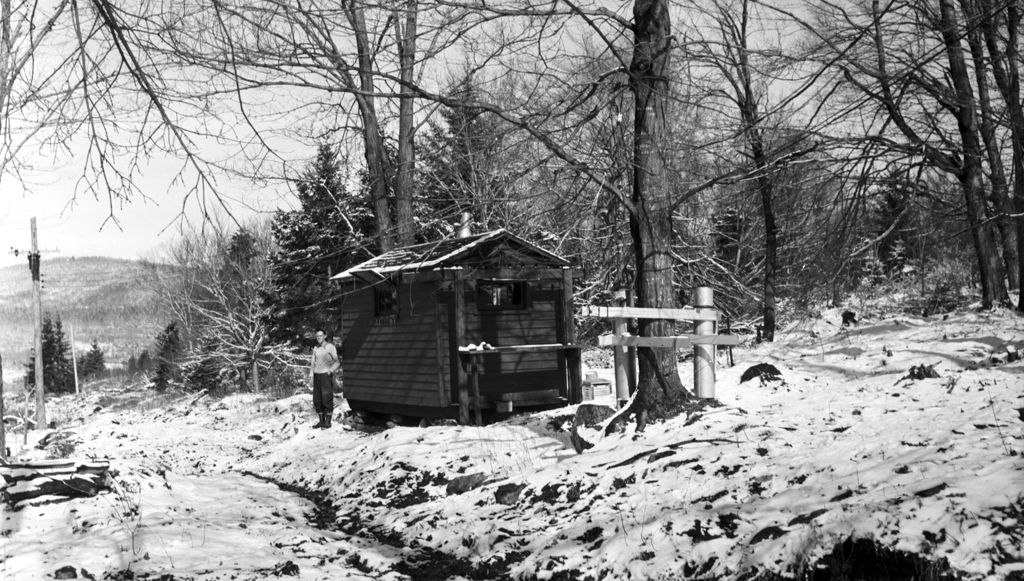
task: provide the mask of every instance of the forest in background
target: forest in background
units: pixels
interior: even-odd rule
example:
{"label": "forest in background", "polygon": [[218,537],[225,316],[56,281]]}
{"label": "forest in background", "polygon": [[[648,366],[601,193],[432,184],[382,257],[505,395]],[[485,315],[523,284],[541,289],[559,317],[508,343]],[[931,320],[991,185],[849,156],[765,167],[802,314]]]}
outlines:
{"label": "forest in background", "polygon": [[[94,340],[102,349],[108,367],[124,366],[129,358],[150,347],[156,334],[167,323],[160,312],[151,281],[157,267],[143,262],[100,257],[43,259],[43,313],[62,320],[64,335],[69,344],[73,326],[78,355],[86,352]],[[0,354],[4,359],[5,380],[9,382],[21,380],[33,342],[32,282],[27,264],[0,268]]]}
{"label": "forest in background", "polygon": [[[606,303],[614,289],[629,289],[640,307],[684,305],[693,287],[711,286],[735,328],[770,342],[779,323],[824,304],[841,304],[850,293],[902,293],[907,310],[930,315],[978,299],[982,308],[1011,307],[1024,261],[1024,113],[1020,99],[1019,7],[1015,0],[830,1],[640,0],[624,5],[602,2],[353,1],[340,3],[219,2],[211,5],[143,2],[128,8],[96,0],[83,7],[61,1],[51,13],[3,2],[3,22],[39,25],[39,43],[5,44],[8,61],[50,64],[38,51],[44,37],[73,55],[45,70],[6,67],[0,101],[7,104],[4,171],[17,173],[23,141],[10,137],[34,131],[57,144],[70,133],[88,139],[84,187],[114,199],[135,196],[138,161],[161,149],[185,159],[181,177],[212,216],[220,196],[214,176],[225,170],[293,191],[300,203],[262,223],[238,224],[227,217],[183,237],[166,258],[177,274],[156,284],[171,321],[162,333],[183,363],[179,379],[194,386],[225,383],[259,389],[261,379],[283,376],[309,328],[333,319],[329,276],[383,250],[453,236],[461,214],[469,212],[475,231],[505,228],[574,260],[580,303]],[[655,357],[640,357],[640,405],[658,416],[682,386],[657,384],[676,354],[654,350]],[[654,321],[636,329],[641,336],[670,334],[670,323]]]}

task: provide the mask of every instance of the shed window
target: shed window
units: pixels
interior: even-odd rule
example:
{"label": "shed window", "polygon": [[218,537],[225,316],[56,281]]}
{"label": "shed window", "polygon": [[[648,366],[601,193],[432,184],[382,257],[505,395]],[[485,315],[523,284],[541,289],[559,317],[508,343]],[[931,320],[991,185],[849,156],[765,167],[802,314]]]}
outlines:
{"label": "shed window", "polygon": [[477,305],[480,310],[514,310],[528,308],[528,285],[526,281],[518,280],[477,280]]}
{"label": "shed window", "polygon": [[375,317],[391,317],[393,318],[398,316],[398,295],[397,286],[389,282],[385,282],[374,287],[374,313]]}

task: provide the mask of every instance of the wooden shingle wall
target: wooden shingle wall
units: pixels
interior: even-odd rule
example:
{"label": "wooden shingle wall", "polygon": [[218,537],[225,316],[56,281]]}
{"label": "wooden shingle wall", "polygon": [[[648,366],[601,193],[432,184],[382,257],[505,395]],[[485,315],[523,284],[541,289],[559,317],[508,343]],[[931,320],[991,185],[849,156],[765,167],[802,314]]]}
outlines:
{"label": "wooden shingle wall", "polygon": [[[467,280],[467,328],[468,342],[475,343],[486,342],[494,346],[563,343],[564,339],[561,320],[563,304],[562,278],[560,269],[537,280],[529,280],[529,308],[521,310],[491,311],[479,311],[475,304],[475,279]],[[487,399],[498,400],[501,393],[558,390],[565,390],[565,368],[563,359],[556,353],[529,353],[525,354],[505,354],[485,358],[480,383],[481,394]]]}
{"label": "wooden shingle wall", "polygon": [[395,318],[374,316],[374,291],[372,287],[356,290],[346,297],[343,317],[345,335],[343,353],[345,395],[346,399],[402,406],[448,407],[448,403],[440,398],[438,380],[437,308],[432,284],[414,282],[400,284],[398,292],[398,314]]}
{"label": "wooden shingle wall", "polygon": [[[424,417],[453,416],[460,401],[460,385],[468,382],[458,358],[459,347],[485,342],[497,347],[571,343],[572,330],[564,322],[571,319],[571,295],[568,299],[563,287],[572,280],[563,268],[546,269],[531,267],[528,273],[478,268],[401,275],[397,295],[398,311],[396,317],[379,317],[374,315],[375,301],[373,287],[355,281],[346,289],[343,310],[343,358],[345,395],[353,409]],[[485,357],[479,384],[484,406],[489,407],[509,393],[550,392],[556,390],[563,397],[567,397],[566,362],[562,351],[534,353],[503,353]],[[529,285],[527,309],[481,310],[477,307],[477,280],[527,280]],[[462,298],[461,309],[456,306],[457,298]]]}

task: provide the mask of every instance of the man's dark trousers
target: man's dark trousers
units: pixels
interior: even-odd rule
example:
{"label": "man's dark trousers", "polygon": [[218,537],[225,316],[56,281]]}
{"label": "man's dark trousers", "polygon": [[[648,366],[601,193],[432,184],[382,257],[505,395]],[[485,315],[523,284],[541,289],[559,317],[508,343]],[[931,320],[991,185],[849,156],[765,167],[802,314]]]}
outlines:
{"label": "man's dark trousers", "polygon": [[315,411],[322,420],[325,415],[328,419],[332,416],[334,407],[334,386],[333,375],[329,373],[318,373],[313,375],[313,402]]}

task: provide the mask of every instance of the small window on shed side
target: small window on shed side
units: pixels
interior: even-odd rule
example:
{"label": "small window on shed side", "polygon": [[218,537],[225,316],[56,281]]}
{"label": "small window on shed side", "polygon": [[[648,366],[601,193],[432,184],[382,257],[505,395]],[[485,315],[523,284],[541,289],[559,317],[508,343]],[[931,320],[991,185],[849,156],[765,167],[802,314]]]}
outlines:
{"label": "small window on shed side", "polygon": [[482,279],[477,281],[477,306],[479,310],[521,310],[528,308],[528,282],[521,280]]}
{"label": "small window on shed side", "polygon": [[374,286],[374,316],[380,318],[397,318],[398,314],[398,290],[396,285],[389,281],[386,281]]}

